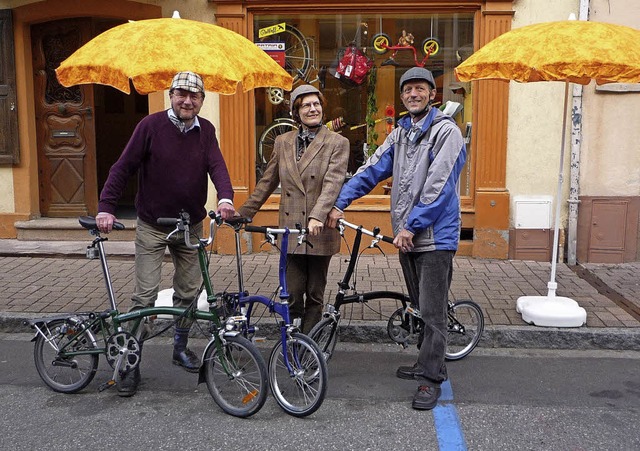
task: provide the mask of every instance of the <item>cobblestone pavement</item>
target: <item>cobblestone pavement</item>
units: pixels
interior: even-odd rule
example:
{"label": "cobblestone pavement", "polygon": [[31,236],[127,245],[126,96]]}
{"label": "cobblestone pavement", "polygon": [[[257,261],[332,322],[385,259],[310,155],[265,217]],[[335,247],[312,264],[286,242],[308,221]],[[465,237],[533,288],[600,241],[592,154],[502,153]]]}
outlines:
{"label": "cobblestone pavement", "polygon": [[[56,249],[37,244],[16,244],[15,240],[0,240],[0,312],[11,315],[101,310],[108,308],[105,285],[99,261],[84,259],[85,243],[66,242],[58,244]],[[451,293],[453,300],[471,299],[482,307],[487,326],[545,329],[527,325],[515,308],[519,296],[546,296],[551,267],[551,263],[456,257]],[[640,262],[615,265],[587,264],[572,268],[565,264],[558,264],[556,278],[558,284],[557,295],[574,299],[587,311],[587,325],[580,330],[612,329],[632,331],[640,336],[640,285],[637,277],[640,272]],[[367,254],[360,257],[354,280],[358,291],[389,290],[406,292],[397,255]],[[270,252],[243,255],[244,288],[251,293],[271,294],[277,289],[278,255]],[[124,310],[128,307],[130,294],[133,289],[133,249],[122,243],[108,242],[110,270],[118,303]],[[367,321],[386,321],[397,306],[391,301],[347,305],[342,311],[343,323]],[[215,291],[237,291],[236,258],[228,255],[212,255],[210,266]],[[333,257],[330,267],[326,298],[328,302],[335,297],[339,281],[347,267],[347,255]],[[164,274],[161,288],[171,287],[172,265],[168,260],[163,267]]]}

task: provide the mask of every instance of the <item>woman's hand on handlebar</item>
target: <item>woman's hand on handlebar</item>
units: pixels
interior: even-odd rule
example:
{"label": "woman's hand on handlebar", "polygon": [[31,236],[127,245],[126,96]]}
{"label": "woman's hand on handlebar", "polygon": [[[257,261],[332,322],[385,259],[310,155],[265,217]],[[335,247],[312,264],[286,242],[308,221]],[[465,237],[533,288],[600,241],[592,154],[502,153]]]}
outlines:
{"label": "woman's hand on handlebar", "polygon": [[333,228],[337,228],[338,220],[344,218],[344,213],[334,207],[330,212],[327,218],[326,223],[327,227]]}
{"label": "woman's hand on handlebar", "polygon": [[315,236],[319,235],[322,231],[324,227],[324,224],[320,221],[316,219],[312,218],[310,220],[309,218],[308,229],[309,235],[314,236]]}
{"label": "woman's hand on handlebar", "polygon": [[223,220],[231,219],[236,214],[236,210],[232,204],[226,202],[222,202],[218,207],[216,213],[220,215],[221,216]]}
{"label": "woman's hand on handlebar", "polygon": [[115,216],[109,213],[105,212],[99,212],[95,218],[97,227],[101,233],[108,233],[112,230],[114,222],[117,220]]}

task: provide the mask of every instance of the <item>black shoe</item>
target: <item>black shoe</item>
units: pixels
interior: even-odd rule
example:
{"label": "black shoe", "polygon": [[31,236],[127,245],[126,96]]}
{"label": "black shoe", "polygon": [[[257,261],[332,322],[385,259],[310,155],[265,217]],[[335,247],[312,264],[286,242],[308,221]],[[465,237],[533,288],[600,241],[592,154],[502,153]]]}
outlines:
{"label": "black shoe", "polygon": [[438,387],[436,388],[424,385],[420,385],[416,393],[413,398],[412,404],[412,408],[418,410],[432,410],[437,404],[438,399],[441,394],[441,389]]}
{"label": "black shoe", "polygon": [[400,366],[396,372],[396,376],[401,379],[412,380],[416,379],[417,374],[421,372],[416,363],[412,366]]}
{"label": "black shoe", "polygon": [[200,367],[200,361],[194,352],[187,348],[185,350],[178,352],[174,349],[173,356],[173,364],[183,367],[186,371],[191,372],[198,372]]}
{"label": "black shoe", "polygon": [[121,379],[116,385],[117,391],[119,396],[124,397],[128,397],[132,396],[136,393],[141,379],[140,374],[140,370],[138,366],[135,369],[126,373],[122,375]]}

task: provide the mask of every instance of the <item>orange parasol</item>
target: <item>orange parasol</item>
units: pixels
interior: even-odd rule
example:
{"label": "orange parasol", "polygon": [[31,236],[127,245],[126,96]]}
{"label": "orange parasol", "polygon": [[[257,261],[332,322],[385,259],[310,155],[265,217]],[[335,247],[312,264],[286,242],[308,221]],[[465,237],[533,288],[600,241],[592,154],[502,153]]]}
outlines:
{"label": "orange parasol", "polygon": [[586,323],[586,311],[573,300],[565,297],[556,297],[557,284],[555,280],[559,237],[560,205],[562,190],[563,169],[569,83],[589,84],[593,79],[599,84],[615,82],[630,83],[640,83],[640,31],[629,27],[599,22],[568,20],[529,25],[509,31],[491,41],[472,55],[454,70],[458,81],[497,80],[525,82],[546,81],[565,81],[564,110],[555,220],[552,264],[547,296],[524,296],[518,299],[516,308],[525,321],[541,326],[562,327],[577,327]]}
{"label": "orange parasol", "polygon": [[223,94],[234,94],[240,82],[245,92],[258,87],[278,87],[290,91],[293,78],[265,52],[248,39],[228,29],[207,23],[177,18],[163,18],[130,22],[114,27],[97,36],[64,60],[56,70],[57,79],[65,86],[93,83],[109,85],[129,94],[129,79],[140,94],[144,94],[169,88],[174,75],[181,71],[194,71],[202,76],[206,90]]}

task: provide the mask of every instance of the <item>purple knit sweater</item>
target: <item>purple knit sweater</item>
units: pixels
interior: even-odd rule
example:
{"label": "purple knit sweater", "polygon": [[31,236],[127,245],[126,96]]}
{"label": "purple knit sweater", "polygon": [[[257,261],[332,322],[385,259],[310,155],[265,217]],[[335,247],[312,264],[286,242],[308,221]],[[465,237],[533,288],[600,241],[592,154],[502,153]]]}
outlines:
{"label": "purple knit sweater", "polygon": [[138,190],[135,203],[138,217],[145,222],[154,225],[159,217],[176,217],[181,210],[188,211],[194,224],[202,221],[206,215],[205,205],[207,198],[207,175],[212,179],[219,198],[233,199],[233,190],[228,171],[219,147],[213,124],[198,116],[200,128],[195,128],[184,135],[170,120],[166,110],[146,116],[137,126],[118,161],[111,167],[108,178],[101,193],[99,204],[99,211],[115,214],[117,203],[127,185],[128,179],[138,171]]}

